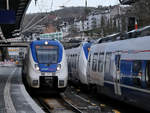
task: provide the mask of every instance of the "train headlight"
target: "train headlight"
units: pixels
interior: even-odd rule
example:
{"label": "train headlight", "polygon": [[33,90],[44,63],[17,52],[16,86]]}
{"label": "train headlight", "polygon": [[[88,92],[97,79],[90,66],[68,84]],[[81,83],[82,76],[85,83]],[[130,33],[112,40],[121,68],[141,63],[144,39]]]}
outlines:
{"label": "train headlight", "polygon": [[35,64],[35,68],[38,72],[39,68],[38,64]]}
{"label": "train headlight", "polygon": [[48,45],[48,41],[45,41],[45,45]]}
{"label": "train headlight", "polygon": [[58,64],[57,69],[58,72],[61,68],[61,64]]}

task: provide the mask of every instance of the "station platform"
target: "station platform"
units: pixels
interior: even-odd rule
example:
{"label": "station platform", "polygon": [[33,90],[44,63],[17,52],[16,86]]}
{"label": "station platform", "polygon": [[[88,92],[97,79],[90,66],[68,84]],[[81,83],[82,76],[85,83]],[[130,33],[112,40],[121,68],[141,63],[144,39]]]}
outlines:
{"label": "station platform", "polygon": [[0,66],[0,113],[44,113],[44,112],[34,101],[27,92],[22,82],[21,67],[11,66]]}

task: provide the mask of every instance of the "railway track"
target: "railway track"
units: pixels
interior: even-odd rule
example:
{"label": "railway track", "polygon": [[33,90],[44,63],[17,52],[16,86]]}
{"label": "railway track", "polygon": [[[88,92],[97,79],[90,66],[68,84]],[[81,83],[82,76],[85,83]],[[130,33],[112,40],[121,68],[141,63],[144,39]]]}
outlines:
{"label": "railway track", "polygon": [[68,87],[65,95],[69,97],[70,96],[70,92],[73,92],[76,97],[81,99],[82,100],[86,102],[89,102],[89,100],[91,104],[97,104],[95,105],[100,106],[101,110],[102,113],[135,113],[133,112],[140,113],[149,113],[149,112],[139,108],[131,105],[129,104],[124,103],[124,102],[113,99],[101,94],[98,94],[93,91],[92,91],[88,93],[82,89],[77,88],[79,87],[69,86],[71,87]]}
{"label": "railway track", "polygon": [[36,101],[39,101],[36,103],[40,104],[40,105],[45,112],[48,113],[83,113],[83,112],[71,103],[66,100],[63,100],[65,99],[61,97],[61,95],[58,96],[60,97],[38,97],[37,96]]}
{"label": "railway track", "polygon": [[[58,95],[60,96],[54,97],[36,97],[36,99],[35,99],[37,102],[46,113],[97,113],[102,113],[98,110],[94,108],[97,108],[94,106],[87,105],[90,104],[85,102],[86,103],[84,103],[79,100],[76,101],[79,101],[79,103],[75,102],[68,98],[63,94]],[[91,108],[93,111],[93,112],[91,112]],[[95,112],[94,111],[94,110],[97,111]],[[80,103],[80,106],[79,104]]]}

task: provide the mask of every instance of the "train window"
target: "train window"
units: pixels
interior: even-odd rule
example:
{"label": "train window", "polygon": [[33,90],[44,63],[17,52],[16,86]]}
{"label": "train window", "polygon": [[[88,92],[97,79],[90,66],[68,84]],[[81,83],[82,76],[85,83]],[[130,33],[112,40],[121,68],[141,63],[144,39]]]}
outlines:
{"label": "train window", "polygon": [[105,72],[108,73],[110,72],[111,60],[111,54],[110,53],[106,53],[105,66]]}
{"label": "train window", "polygon": [[74,55],[73,53],[72,64],[73,69],[74,67]]}
{"label": "train window", "polygon": [[142,62],[140,61],[133,61],[132,69],[133,81],[135,87],[141,87],[141,83],[142,71]]}
{"label": "train window", "polygon": [[73,58],[74,64],[74,70],[76,67],[75,57],[75,53],[74,55],[74,60]]}
{"label": "train window", "polygon": [[77,61],[79,64],[79,54],[77,57]]}
{"label": "train window", "polygon": [[148,61],[146,67],[146,78],[145,76],[147,87],[150,88],[150,61]]}
{"label": "train window", "polygon": [[95,71],[96,71],[96,59],[93,59],[92,70]]}
{"label": "train window", "polygon": [[77,54],[75,54],[75,70],[77,67]]}
{"label": "train window", "polygon": [[97,70],[97,63],[98,53],[94,53],[93,57],[92,70],[95,71]]}
{"label": "train window", "polygon": [[103,70],[103,65],[102,61],[99,60],[98,63],[98,72],[102,72]]}
{"label": "train window", "polygon": [[74,64],[74,70],[76,67],[75,57],[75,53],[74,55],[74,60],[73,58]]}
{"label": "train window", "polygon": [[78,54],[76,57],[76,68],[78,65]]}
{"label": "train window", "polygon": [[88,63],[90,67],[91,57],[91,53],[89,56]]}
{"label": "train window", "polygon": [[131,61],[121,60],[120,61],[120,72],[124,75],[131,75],[131,71],[132,63]]}
{"label": "train window", "polygon": [[103,61],[104,53],[99,53],[99,57],[98,66],[98,72],[102,72],[103,70]]}
{"label": "train window", "polygon": [[73,55],[71,55],[71,66],[73,69]]}
{"label": "train window", "polygon": [[74,53],[74,67],[76,70],[76,60],[75,62],[76,57]]}
{"label": "train window", "polygon": [[136,73],[136,75],[141,71],[142,65],[141,61],[134,61],[133,64],[132,71],[135,76]]}
{"label": "train window", "polygon": [[53,64],[58,62],[58,47],[56,46],[39,46],[41,47],[36,46],[37,58],[39,63],[46,64]]}

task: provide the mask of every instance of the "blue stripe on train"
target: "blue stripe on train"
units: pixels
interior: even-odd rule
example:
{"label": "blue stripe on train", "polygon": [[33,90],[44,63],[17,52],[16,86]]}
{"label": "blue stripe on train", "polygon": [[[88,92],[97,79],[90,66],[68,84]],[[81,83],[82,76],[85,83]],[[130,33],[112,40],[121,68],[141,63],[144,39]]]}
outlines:
{"label": "blue stripe on train", "polygon": [[91,43],[85,43],[83,46],[84,53],[86,57],[87,60],[88,58],[88,49],[89,47],[90,49]]}

